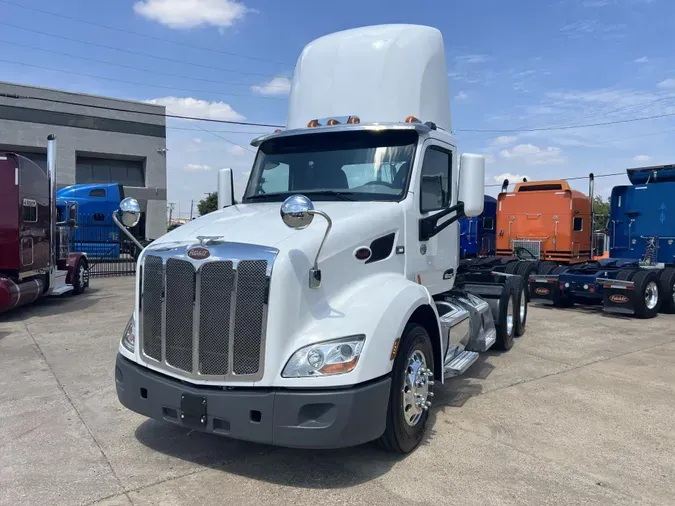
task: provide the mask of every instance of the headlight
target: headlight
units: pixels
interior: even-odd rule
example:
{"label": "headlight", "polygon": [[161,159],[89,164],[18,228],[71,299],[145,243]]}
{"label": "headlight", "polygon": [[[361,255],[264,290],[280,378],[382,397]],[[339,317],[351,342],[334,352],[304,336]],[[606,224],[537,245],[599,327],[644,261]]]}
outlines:
{"label": "headlight", "polygon": [[352,371],[357,365],[363,346],[365,335],[357,335],[314,344],[303,348],[295,352],[286,365],[282,373],[282,377],[300,377],[323,376],[342,374]]}
{"label": "headlight", "polygon": [[124,331],[122,338],[122,343],[125,348],[129,351],[133,353],[134,352],[135,344],[136,332],[134,319],[133,315],[132,315]]}

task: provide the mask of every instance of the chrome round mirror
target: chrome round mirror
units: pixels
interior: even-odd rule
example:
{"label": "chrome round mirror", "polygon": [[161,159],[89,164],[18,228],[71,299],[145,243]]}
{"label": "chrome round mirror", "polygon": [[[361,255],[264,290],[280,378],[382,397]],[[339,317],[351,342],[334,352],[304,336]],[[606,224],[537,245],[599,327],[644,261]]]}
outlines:
{"label": "chrome round mirror", "polygon": [[135,198],[129,197],[122,200],[120,204],[118,214],[124,226],[128,228],[132,228],[136,226],[140,220],[141,210],[138,202]]}
{"label": "chrome round mirror", "polygon": [[312,201],[304,195],[292,195],[285,200],[282,205],[280,211],[281,217],[284,223],[290,228],[297,229],[303,229],[310,225],[314,216],[313,212],[314,208]]}

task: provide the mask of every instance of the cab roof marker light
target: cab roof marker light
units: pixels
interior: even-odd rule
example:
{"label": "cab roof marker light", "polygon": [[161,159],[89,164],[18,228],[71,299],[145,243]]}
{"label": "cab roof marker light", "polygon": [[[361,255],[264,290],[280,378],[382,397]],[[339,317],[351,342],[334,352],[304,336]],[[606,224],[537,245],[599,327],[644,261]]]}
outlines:
{"label": "cab roof marker light", "polygon": [[406,117],[404,122],[407,123],[420,123],[420,120],[414,116],[410,115],[411,116]]}
{"label": "cab roof marker light", "polygon": [[357,116],[349,116],[348,121],[347,119],[347,124],[360,124],[360,118]]}
{"label": "cab roof marker light", "polygon": [[307,127],[310,128],[319,127],[320,125],[318,119],[313,119],[308,122]]}

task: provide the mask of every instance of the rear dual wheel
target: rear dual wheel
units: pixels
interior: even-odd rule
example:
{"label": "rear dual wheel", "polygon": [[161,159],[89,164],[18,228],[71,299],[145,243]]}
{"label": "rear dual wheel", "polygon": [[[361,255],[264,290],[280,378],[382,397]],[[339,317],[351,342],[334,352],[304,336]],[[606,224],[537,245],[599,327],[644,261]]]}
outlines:
{"label": "rear dual wheel", "polygon": [[497,335],[497,339],[494,345],[495,349],[507,351],[513,347],[517,327],[519,318],[519,305],[520,299],[517,294],[522,291],[522,283],[520,278],[509,278],[503,288],[499,301],[498,317],[495,326]]}
{"label": "rear dual wheel", "polygon": [[662,299],[661,310],[662,312],[671,314],[675,313],[675,269],[671,268],[667,268],[660,274],[661,289]]}

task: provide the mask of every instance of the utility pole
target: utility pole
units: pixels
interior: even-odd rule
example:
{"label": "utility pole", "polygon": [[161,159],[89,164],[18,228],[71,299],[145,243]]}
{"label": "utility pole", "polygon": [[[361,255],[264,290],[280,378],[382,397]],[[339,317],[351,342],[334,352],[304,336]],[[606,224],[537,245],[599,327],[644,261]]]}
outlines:
{"label": "utility pole", "polygon": [[192,221],[193,217],[193,208],[194,200],[191,200],[190,215],[190,221]]}
{"label": "utility pole", "polygon": [[173,224],[172,223],[172,214],[175,207],[175,203],[170,202],[169,205],[169,225]]}

